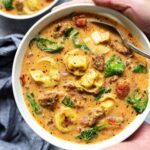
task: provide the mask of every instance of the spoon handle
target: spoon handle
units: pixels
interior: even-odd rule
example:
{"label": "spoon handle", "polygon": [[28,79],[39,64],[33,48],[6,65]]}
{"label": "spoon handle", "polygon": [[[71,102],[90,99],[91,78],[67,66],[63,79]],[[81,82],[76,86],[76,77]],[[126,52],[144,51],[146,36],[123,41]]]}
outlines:
{"label": "spoon handle", "polygon": [[150,59],[150,52],[148,53],[143,51],[131,43],[129,42],[126,43],[129,48],[139,54],[149,59]]}

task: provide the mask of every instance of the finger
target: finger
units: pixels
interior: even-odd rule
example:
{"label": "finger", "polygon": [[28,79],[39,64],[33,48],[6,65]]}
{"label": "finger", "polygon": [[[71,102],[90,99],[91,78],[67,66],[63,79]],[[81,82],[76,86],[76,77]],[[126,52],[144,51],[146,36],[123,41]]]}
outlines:
{"label": "finger", "polygon": [[96,4],[102,6],[107,7],[121,11],[123,11],[129,7],[131,6],[131,0],[93,0]]}
{"label": "finger", "polygon": [[127,17],[135,22],[136,22],[137,18],[138,17],[134,14],[136,14],[133,9],[134,1],[135,0],[130,1],[132,0],[92,0],[98,5],[108,7],[113,9],[121,11],[126,17],[127,15]]}
{"label": "finger", "polygon": [[150,125],[149,124],[145,122],[139,129],[138,131],[129,138],[129,140],[140,141],[141,141],[141,136],[143,140],[148,141],[149,141],[150,133]]}
{"label": "finger", "polygon": [[125,142],[118,144],[104,150],[141,150],[142,149],[147,150],[149,149],[144,149],[143,145],[140,145],[136,143],[132,142]]}
{"label": "finger", "polygon": [[125,9],[123,12],[123,14],[133,21],[133,22],[137,23],[137,19],[138,21],[136,14],[136,12],[134,12],[133,8],[130,7],[130,8]]}
{"label": "finger", "polygon": [[111,147],[104,150],[127,150],[125,149],[131,150],[136,149],[134,150],[139,150],[144,149],[144,145],[145,146],[145,150],[148,150],[145,145],[149,145],[148,142],[149,144],[150,130],[150,125],[148,123],[144,123],[139,129],[136,133],[129,138],[128,139],[128,140],[124,142]]}

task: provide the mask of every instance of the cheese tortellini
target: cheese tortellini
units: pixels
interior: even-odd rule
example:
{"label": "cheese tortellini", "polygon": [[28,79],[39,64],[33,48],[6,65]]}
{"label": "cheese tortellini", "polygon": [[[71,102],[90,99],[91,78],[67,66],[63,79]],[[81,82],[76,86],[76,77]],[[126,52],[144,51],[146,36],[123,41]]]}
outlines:
{"label": "cheese tortellini", "polygon": [[69,72],[77,76],[81,76],[84,75],[86,70],[88,69],[89,63],[87,56],[80,50],[78,49],[74,49],[76,50],[73,50],[67,53],[64,58],[64,63],[68,71]]}
{"label": "cheese tortellini", "polygon": [[94,43],[90,37],[88,37],[84,39],[84,41],[91,49],[94,54],[102,54],[100,55],[108,53],[111,49],[110,48],[110,47],[100,43],[101,44],[96,45],[98,44],[94,44]]}
{"label": "cheese tortellini", "polygon": [[74,129],[74,125],[76,124],[77,119],[77,115],[75,111],[76,110],[74,110],[70,108],[65,108],[55,114],[54,119],[55,125],[59,131],[60,131],[64,133],[72,131]]}
{"label": "cheese tortellini", "polygon": [[60,78],[60,74],[58,68],[58,66],[54,59],[50,57],[45,57],[41,59],[32,67],[34,68],[30,69],[30,73],[34,81],[38,83],[43,85],[45,87],[52,87],[56,86],[59,82]]}
{"label": "cheese tortellini", "polygon": [[89,69],[84,76],[83,75],[79,81],[78,80],[78,85],[76,85],[85,91],[91,93],[96,93],[100,90],[99,89],[103,84],[104,80],[103,75],[94,69]]}
{"label": "cheese tortellini", "polygon": [[25,8],[24,6],[24,12],[28,14],[32,14],[33,12],[41,9],[41,0],[25,0],[24,3]]}
{"label": "cheese tortellini", "polygon": [[106,113],[110,111],[111,111],[115,104],[115,96],[112,94],[107,94],[107,95],[100,99],[101,104],[100,102],[100,108],[104,109],[104,110]]}

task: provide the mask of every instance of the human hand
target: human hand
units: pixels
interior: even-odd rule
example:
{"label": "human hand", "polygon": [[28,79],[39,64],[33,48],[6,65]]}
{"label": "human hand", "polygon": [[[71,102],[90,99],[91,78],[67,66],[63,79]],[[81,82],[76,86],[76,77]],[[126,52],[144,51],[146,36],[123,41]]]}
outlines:
{"label": "human hand", "polygon": [[150,0],[117,0],[73,0],[69,2],[67,2],[53,9],[59,9],[57,8],[65,7],[67,5],[79,3],[95,3],[100,6],[103,6],[111,8],[117,10],[121,12],[129,18],[134,22],[136,23],[139,28],[149,35],[150,38]]}
{"label": "human hand", "polygon": [[149,146],[150,139],[149,141],[150,133],[150,125],[146,123],[144,123],[140,129],[127,140],[124,142],[117,145],[113,146],[110,148],[104,149],[107,150],[141,150],[141,149],[145,150],[149,150],[150,149]]}
{"label": "human hand", "polygon": [[119,11],[121,12],[133,21],[142,30],[146,33],[150,35],[150,0],[92,0],[98,5],[108,7]]}

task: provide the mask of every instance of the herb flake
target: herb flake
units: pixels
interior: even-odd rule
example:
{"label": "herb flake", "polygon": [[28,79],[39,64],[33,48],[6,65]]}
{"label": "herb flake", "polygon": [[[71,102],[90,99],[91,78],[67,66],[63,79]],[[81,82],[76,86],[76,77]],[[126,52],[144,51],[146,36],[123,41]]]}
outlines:
{"label": "herb flake", "polygon": [[142,73],[146,74],[147,73],[147,69],[144,65],[140,64],[136,66],[135,66],[133,70],[134,73]]}
{"label": "herb flake", "polygon": [[75,106],[74,102],[72,101],[70,97],[66,96],[65,96],[62,102],[65,106],[72,108],[76,107]]}

